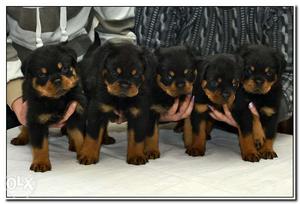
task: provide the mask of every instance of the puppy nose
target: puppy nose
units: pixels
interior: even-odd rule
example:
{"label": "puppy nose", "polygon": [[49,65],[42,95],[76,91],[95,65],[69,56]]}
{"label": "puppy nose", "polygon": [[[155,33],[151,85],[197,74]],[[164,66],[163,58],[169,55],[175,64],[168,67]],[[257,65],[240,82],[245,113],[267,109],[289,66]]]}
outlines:
{"label": "puppy nose", "polygon": [[228,99],[230,95],[230,93],[226,91],[222,93],[222,95],[224,99]]}
{"label": "puppy nose", "polygon": [[129,88],[130,84],[127,82],[125,81],[120,83],[120,87],[125,89]]}
{"label": "puppy nose", "polygon": [[56,79],[53,81],[54,85],[58,86],[61,85],[61,79],[59,78],[57,79]]}
{"label": "puppy nose", "polygon": [[185,86],[185,82],[183,81],[178,81],[180,82],[176,82],[176,86],[179,88],[183,88]]}
{"label": "puppy nose", "polygon": [[256,84],[258,85],[262,85],[264,81],[264,80],[260,78],[256,78],[255,81]]}

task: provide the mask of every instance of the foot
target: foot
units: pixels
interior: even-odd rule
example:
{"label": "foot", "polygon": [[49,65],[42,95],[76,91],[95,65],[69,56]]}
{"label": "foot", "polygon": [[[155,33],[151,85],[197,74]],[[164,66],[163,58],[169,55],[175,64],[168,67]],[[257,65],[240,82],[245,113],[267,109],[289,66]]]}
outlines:
{"label": "foot", "polygon": [[51,169],[51,164],[49,160],[45,160],[47,161],[42,161],[32,162],[31,167],[30,165],[30,170],[34,171],[35,172],[43,172],[50,171]]}
{"label": "foot", "polygon": [[191,156],[204,156],[205,154],[205,148],[201,149],[202,148],[193,147],[189,147],[188,149],[187,147],[186,153]]}
{"label": "foot", "polygon": [[15,138],[14,137],[11,141],[11,144],[18,146],[20,145],[24,145],[28,144],[29,140],[23,137],[19,137],[19,136]]}
{"label": "foot", "polygon": [[258,162],[260,160],[260,156],[258,152],[256,151],[252,151],[254,152],[250,152],[242,154],[242,159],[245,161],[254,162]]}
{"label": "foot", "polygon": [[97,152],[93,151],[82,151],[78,154],[77,158],[80,164],[86,165],[95,164],[99,161],[99,154]]}
{"label": "foot", "polygon": [[147,157],[144,155],[135,155],[137,156],[132,156],[127,158],[127,162],[128,164],[139,165],[143,165],[147,163],[148,161]]}
{"label": "foot", "polygon": [[160,157],[160,152],[157,150],[148,150],[150,151],[146,151],[145,154],[148,159],[156,159]]}
{"label": "foot", "polygon": [[266,159],[271,159],[276,158],[278,157],[275,151],[274,150],[270,150],[267,149],[259,151],[261,158]]}

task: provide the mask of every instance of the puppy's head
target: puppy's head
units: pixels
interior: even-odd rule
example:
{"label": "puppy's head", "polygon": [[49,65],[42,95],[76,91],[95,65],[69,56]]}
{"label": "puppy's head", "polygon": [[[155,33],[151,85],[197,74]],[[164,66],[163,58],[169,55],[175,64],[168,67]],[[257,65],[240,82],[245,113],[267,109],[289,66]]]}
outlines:
{"label": "puppy's head", "polygon": [[143,85],[146,80],[150,78],[149,74],[151,69],[149,61],[152,56],[150,52],[145,49],[143,49],[130,43],[126,43],[107,43],[99,50],[102,54],[102,58],[100,64],[100,73],[102,76],[102,78],[108,92],[112,95],[120,97],[133,97],[139,94]]}
{"label": "puppy's head", "polygon": [[51,45],[49,46],[45,46],[37,49],[27,57],[23,63],[21,68],[27,82],[39,96],[51,98],[58,98],[64,95],[75,86],[77,85],[78,81],[76,62],[77,57],[75,52],[71,49],[63,45]]}
{"label": "puppy's head", "polygon": [[265,94],[269,92],[272,88],[275,83],[280,80],[282,73],[286,66],[286,62],[282,53],[272,48],[266,46],[260,45],[245,45],[239,49],[239,53],[244,60],[244,68],[242,76],[242,83],[244,90],[250,93],[257,94]]}
{"label": "puppy's head", "polygon": [[202,88],[209,99],[214,103],[219,105],[226,104],[232,104],[235,98],[235,93],[239,85],[240,77],[242,66],[242,59],[238,56],[233,55],[229,54],[217,54],[215,55],[206,57],[201,65],[200,83]]}
{"label": "puppy's head", "polygon": [[172,97],[178,97],[182,95],[192,94],[193,85],[197,74],[197,67],[199,62],[193,52],[188,47],[182,46],[174,46],[176,47],[161,48],[155,52],[157,59],[158,63],[156,73],[156,82],[159,87],[166,93]]}

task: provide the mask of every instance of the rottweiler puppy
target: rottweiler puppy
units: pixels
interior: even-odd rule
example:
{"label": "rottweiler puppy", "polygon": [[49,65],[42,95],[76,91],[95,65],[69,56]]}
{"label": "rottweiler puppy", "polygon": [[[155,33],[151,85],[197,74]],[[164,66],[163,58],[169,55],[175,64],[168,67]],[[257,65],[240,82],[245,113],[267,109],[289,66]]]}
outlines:
{"label": "rottweiler puppy", "polygon": [[[233,116],[240,127],[239,134],[239,141],[243,160],[254,162],[258,162],[260,158],[267,159],[272,159],[277,156],[273,148],[273,144],[276,132],[278,120],[278,115],[282,93],[281,76],[286,66],[286,62],[282,53],[279,51],[270,47],[262,45],[245,45],[240,48],[238,52],[244,60],[243,71],[241,85],[238,91],[234,107],[232,111]],[[253,115],[250,111],[248,107],[249,102],[253,102],[260,116]]]}
{"label": "rottweiler puppy", "polygon": [[181,102],[185,99],[187,95],[192,94],[193,86],[197,73],[197,69],[199,60],[196,56],[194,51],[189,48],[185,46],[175,46],[173,47],[165,48],[161,48],[155,51],[156,59],[155,64],[156,62],[155,81],[152,87],[151,96],[150,119],[149,127],[150,129],[150,135],[146,138],[145,147],[145,152],[149,160],[150,159],[155,159],[160,157],[160,154],[158,142],[159,138],[158,131],[158,125],[160,114],[167,112],[174,103],[176,98],[179,98]]}
{"label": "rottweiler puppy", "polygon": [[128,121],[128,140],[127,163],[137,165],[144,164],[148,161],[144,153],[144,140],[147,134],[147,126],[149,118],[149,85],[153,77],[151,63],[153,56],[148,50],[136,46],[129,42],[115,43],[108,42],[96,49],[89,55],[84,58],[82,64],[84,68],[84,85],[89,93],[90,100],[88,105],[86,137],[78,158],[80,163],[86,165],[98,162],[99,158],[101,142],[105,133],[109,121],[115,121],[118,117],[116,112],[122,112]]}
{"label": "rottweiler puppy", "polygon": [[242,65],[242,60],[238,55],[226,54],[216,54],[210,56],[204,57],[200,67],[201,69],[194,85],[193,94],[195,97],[195,101],[193,110],[191,114],[191,121],[185,124],[184,133],[185,137],[190,139],[185,152],[191,156],[202,156],[205,154],[207,137],[212,129],[214,120],[209,114],[209,105],[223,112],[223,105],[226,104],[230,110],[235,99],[235,94],[239,84]]}
{"label": "rottweiler puppy", "polygon": [[69,137],[70,143],[69,149],[75,149],[78,154],[84,140],[84,111],[87,101],[84,95],[80,82],[76,61],[77,57],[75,51],[61,44],[59,45],[50,45],[39,48],[32,52],[24,61],[21,68],[24,75],[23,90],[23,100],[28,102],[28,109],[26,117],[27,121],[26,127],[22,126],[20,134],[10,142],[15,145],[25,145],[30,141],[32,145],[33,160],[30,169],[36,172],[43,172],[51,170],[51,164],[49,159],[48,146],[48,138],[49,126],[61,120],[70,102],[75,100],[79,103],[76,110],[69,119],[66,126]]}

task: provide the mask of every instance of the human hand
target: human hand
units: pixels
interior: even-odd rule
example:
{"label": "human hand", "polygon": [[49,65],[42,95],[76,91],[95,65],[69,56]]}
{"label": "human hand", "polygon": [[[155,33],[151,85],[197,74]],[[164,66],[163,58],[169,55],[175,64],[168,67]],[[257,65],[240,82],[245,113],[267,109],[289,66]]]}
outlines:
{"label": "human hand", "polygon": [[56,128],[61,128],[66,125],[66,122],[69,118],[75,111],[78,104],[78,102],[74,101],[72,102],[71,102],[66,111],[63,117],[58,123],[51,125],[51,127]]}
{"label": "human hand", "polygon": [[114,110],[114,113],[118,116],[120,117],[116,120],[112,122],[119,124],[120,124],[127,121],[126,120],[126,119],[123,112],[122,111],[118,111]]}
{"label": "human hand", "polygon": [[[238,128],[238,125],[235,120],[232,116],[232,115],[227,105],[223,105],[224,114],[215,109],[214,107],[210,106],[209,107],[212,112],[209,113],[212,118],[218,121],[221,121],[226,123],[234,127]],[[253,114],[259,116],[259,115],[253,103],[251,101],[248,106],[248,107],[252,113]]]}
{"label": "human hand", "polygon": [[19,98],[15,100],[12,104],[12,109],[16,115],[17,118],[20,123],[25,126],[26,124],[26,116],[28,107],[27,104],[26,100],[24,103],[22,97],[19,97]]}
{"label": "human hand", "polygon": [[187,118],[191,113],[193,109],[194,103],[194,96],[188,95],[185,99],[183,103],[180,106],[179,101],[179,100],[180,99],[176,98],[174,103],[172,106],[166,113],[162,114],[161,113],[160,120],[162,122],[171,122],[178,121],[182,119]]}

